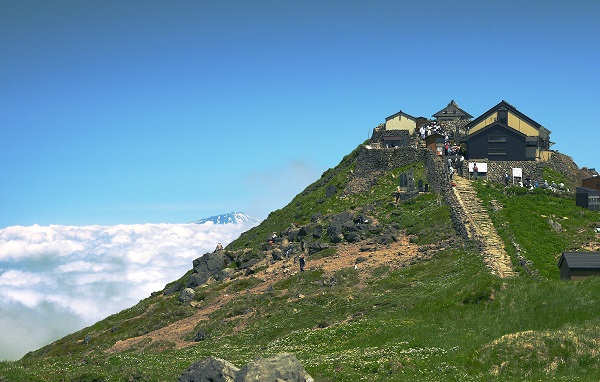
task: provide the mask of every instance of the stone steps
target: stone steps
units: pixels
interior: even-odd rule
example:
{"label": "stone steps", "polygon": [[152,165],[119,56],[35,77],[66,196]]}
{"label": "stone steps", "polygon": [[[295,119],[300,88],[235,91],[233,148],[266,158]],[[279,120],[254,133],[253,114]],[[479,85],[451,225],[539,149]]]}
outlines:
{"label": "stone steps", "polygon": [[499,236],[491,220],[487,211],[483,206],[481,201],[477,198],[476,193],[469,180],[457,176],[453,179],[456,185],[453,190],[460,204],[463,208],[468,218],[467,220],[469,237],[478,241],[481,245],[483,258],[486,264],[493,272],[501,277],[510,277],[515,275],[510,257],[506,251],[502,240]]}

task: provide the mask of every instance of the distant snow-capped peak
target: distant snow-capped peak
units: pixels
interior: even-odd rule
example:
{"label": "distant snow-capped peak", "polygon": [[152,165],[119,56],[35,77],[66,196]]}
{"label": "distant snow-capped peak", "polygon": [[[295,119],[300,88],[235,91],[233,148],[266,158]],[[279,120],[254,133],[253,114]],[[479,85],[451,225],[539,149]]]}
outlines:
{"label": "distant snow-capped peak", "polygon": [[241,212],[230,212],[230,213],[213,216],[196,221],[193,223],[200,224],[210,223],[217,224],[236,224],[247,223],[256,224],[260,223],[260,220]]}

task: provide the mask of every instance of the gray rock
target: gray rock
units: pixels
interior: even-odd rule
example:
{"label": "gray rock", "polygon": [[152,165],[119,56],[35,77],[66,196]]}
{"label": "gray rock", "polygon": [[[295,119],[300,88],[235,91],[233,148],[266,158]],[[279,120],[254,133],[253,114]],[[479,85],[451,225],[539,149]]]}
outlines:
{"label": "gray rock", "polygon": [[163,293],[165,296],[173,294],[180,291],[184,288],[183,284],[179,283],[175,283],[167,288],[166,286],[163,292]]}
{"label": "gray rock", "polygon": [[239,369],[229,362],[222,359],[212,357],[208,357],[191,365],[178,379],[179,382],[234,382]]}
{"label": "gray rock", "polygon": [[197,333],[194,339],[195,342],[200,342],[205,340],[207,336],[207,334],[205,330],[201,328]]}
{"label": "gray rock", "polygon": [[178,297],[178,300],[183,303],[188,303],[192,301],[194,299],[195,295],[195,291],[191,288],[184,288],[180,293]]}
{"label": "gray rock", "polygon": [[333,222],[328,226],[327,230],[327,234],[329,237],[332,243],[339,243],[343,240],[342,229],[342,225],[339,223],[333,223]]}
{"label": "gray rock", "polygon": [[329,245],[325,243],[317,242],[313,242],[315,243],[310,243],[308,247],[309,255],[315,254],[316,253],[327,248],[329,248]]}
{"label": "gray rock", "polygon": [[290,382],[314,382],[314,380],[306,371],[302,365],[293,354],[288,353],[284,353],[268,358],[260,359],[249,363],[240,369],[235,378],[235,382],[265,381]]}
{"label": "gray rock", "polygon": [[334,185],[329,185],[326,190],[326,197],[328,197],[328,198],[336,194],[338,191],[337,187],[333,186]]}
{"label": "gray rock", "polygon": [[224,254],[224,250],[212,253],[208,253],[193,261],[193,273],[188,280],[187,287],[193,288],[204,284],[212,276],[216,274],[231,262],[231,259]]}

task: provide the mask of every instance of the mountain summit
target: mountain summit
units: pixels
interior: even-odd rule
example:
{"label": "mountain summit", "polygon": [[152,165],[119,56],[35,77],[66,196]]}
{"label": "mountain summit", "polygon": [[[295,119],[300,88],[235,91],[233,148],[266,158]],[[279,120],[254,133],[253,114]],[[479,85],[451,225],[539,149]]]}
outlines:
{"label": "mountain summit", "polygon": [[195,221],[194,224],[204,224],[210,222],[214,224],[230,224],[253,223],[260,223],[259,219],[252,217],[242,212],[231,212],[229,213],[213,216]]}
{"label": "mountain summit", "polygon": [[[563,251],[600,251],[596,227],[600,226],[599,212],[577,207],[574,192],[539,187],[532,189],[502,182],[502,169],[516,165],[529,168],[533,179],[549,179],[573,189],[581,170],[564,154],[554,153],[547,162],[487,163],[487,174],[474,180],[466,165],[450,179],[446,159],[419,143],[384,149],[387,135],[374,136],[381,141],[359,146],[288,203],[225,246],[192,260],[192,269],[134,306],[28,354],[20,362],[0,362],[0,382],[49,381],[197,380],[186,377],[205,365],[246,365],[234,372],[236,381],[255,364],[251,359],[269,359],[276,354],[293,354],[315,381],[394,381],[499,380],[566,380],[597,381],[600,374],[600,357],[597,344],[600,333],[600,276],[570,283],[560,278],[557,260]],[[240,220],[244,214],[232,213],[198,221],[224,224]]]}

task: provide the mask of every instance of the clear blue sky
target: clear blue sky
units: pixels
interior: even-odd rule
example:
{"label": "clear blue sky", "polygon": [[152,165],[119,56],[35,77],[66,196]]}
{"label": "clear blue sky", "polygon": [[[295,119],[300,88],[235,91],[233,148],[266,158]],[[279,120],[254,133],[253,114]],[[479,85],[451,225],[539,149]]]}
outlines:
{"label": "clear blue sky", "polygon": [[366,139],[372,128],[400,109],[412,115],[429,117],[453,100],[475,117],[504,99],[552,132],[553,148],[572,156],[578,165],[599,168],[597,111],[600,104],[600,1],[260,1],[51,1],[3,0],[0,4],[0,226],[47,224],[185,223],[202,217],[238,210],[259,218],[282,206]]}

